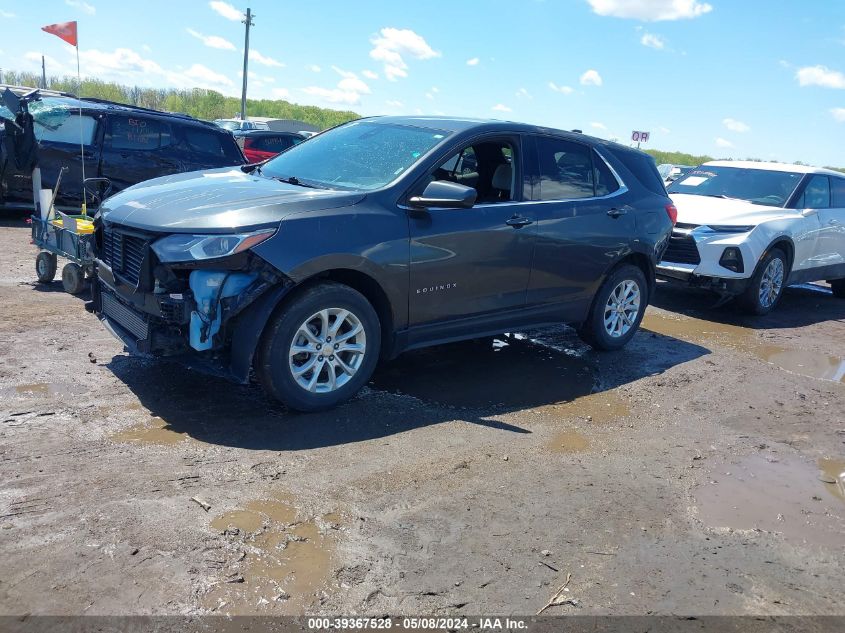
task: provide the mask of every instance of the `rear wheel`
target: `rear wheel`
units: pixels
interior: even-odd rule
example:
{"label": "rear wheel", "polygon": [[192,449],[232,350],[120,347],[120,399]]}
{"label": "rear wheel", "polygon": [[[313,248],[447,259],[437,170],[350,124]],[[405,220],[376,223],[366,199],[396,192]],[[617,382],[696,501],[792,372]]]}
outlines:
{"label": "rear wheel", "polygon": [[747,288],[739,297],[739,301],[744,310],[755,315],[766,315],[776,306],[782,295],[788,273],[787,266],[787,258],[784,252],[778,248],[774,248],[767,253],[759,263]]}
{"label": "rear wheel", "polygon": [[579,331],[579,337],[596,349],[611,351],[621,349],[633,337],[640,324],[648,302],[648,288],[645,276],[639,267],[632,265],[623,265],[614,271],[604,282],[596,295],[590,315]]}
{"label": "rear wheel", "polygon": [[37,278],[40,283],[49,283],[53,281],[55,277],[57,269],[57,255],[46,251],[40,251],[36,258],[35,266]]}
{"label": "rear wheel", "polygon": [[290,408],[306,412],[328,409],[354,396],[372,375],[379,357],[380,345],[380,327],[376,312],[364,296],[348,286],[330,282],[311,287],[292,297],[274,317],[263,334],[256,363],[256,372],[265,390]]}
{"label": "rear wheel", "polygon": [[78,264],[72,262],[64,265],[62,272],[62,282],[64,290],[68,293],[74,295],[82,294],[86,286],[86,282],[83,270]]}
{"label": "rear wheel", "polygon": [[845,298],[845,279],[838,279],[829,281],[834,296],[840,298]]}

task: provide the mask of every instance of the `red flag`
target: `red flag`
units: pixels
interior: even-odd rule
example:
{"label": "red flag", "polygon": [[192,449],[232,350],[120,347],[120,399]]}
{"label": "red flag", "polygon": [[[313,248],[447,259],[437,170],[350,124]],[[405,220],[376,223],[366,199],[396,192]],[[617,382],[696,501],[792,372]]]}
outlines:
{"label": "red flag", "polygon": [[73,46],[78,46],[77,33],[77,21],[71,21],[73,22],[59,23],[42,27],[42,30],[55,35]]}

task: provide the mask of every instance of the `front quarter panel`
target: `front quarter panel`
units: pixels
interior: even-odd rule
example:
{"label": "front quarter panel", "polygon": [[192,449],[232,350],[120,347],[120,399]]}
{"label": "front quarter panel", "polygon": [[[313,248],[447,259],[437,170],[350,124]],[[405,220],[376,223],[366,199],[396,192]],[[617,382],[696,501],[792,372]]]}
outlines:
{"label": "front quarter panel", "polygon": [[370,195],[358,204],[340,208],[296,213],[285,218],[274,237],[256,246],[253,251],[297,284],[331,270],[352,270],[365,274],[377,282],[385,293],[393,312],[392,316],[395,329],[401,329],[407,326],[408,266],[409,246],[407,217],[400,211],[390,209],[380,195]]}

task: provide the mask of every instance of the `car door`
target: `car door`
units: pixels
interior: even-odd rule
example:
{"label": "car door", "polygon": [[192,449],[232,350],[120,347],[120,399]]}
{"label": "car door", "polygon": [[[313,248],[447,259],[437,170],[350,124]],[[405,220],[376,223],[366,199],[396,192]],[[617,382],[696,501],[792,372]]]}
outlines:
{"label": "car door", "polygon": [[101,168],[102,176],[110,180],[114,192],[119,191],[139,182],[180,171],[180,163],[166,153],[172,142],[172,130],[169,123],[157,119],[130,114],[111,114],[107,117]]}
{"label": "car door", "polygon": [[626,206],[626,190],[602,156],[587,144],[551,136],[534,136],[537,170],[535,176],[534,195],[538,225],[534,261],[527,301],[529,306],[557,304],[564,319],[580,318],[591,301],[604,272],[619,253],[626,250],[635,232],[634,211]]}
{"label": "car door", "polygon": [[821,228],[821,233],[826,243],[824,250],[828,253],[832,265],[841,267],[845,265],[845,177],[829,176],[831,195],[830,206],[819,210],[819,217]]}
{"label": "car door", "polygon": [[468,209],[431,208],[423,210],[409,209],[410,247],[410,272],[409,321],[412,326],[489,314],[491,318],[506,317],[500,313],[523,309],[529,279],[535,232],[532,206],[523,202],[523,154],[518,136],[491,136],[479,138],[459,149],[451,152],[409,194],[418,196],[431,180],[440,179],[472,186],[479,192],[476,205]]}
{"label": "car door", "polygon": [[[41,169],[41,187],[47,189],[55,189],[61,169],[65,168],[55,202],[62,210],[79,212],[82,201],[83,160],[85,177],[96,177],[100,153],[98,145],[98,118],[87,113],[79,115],[79,111],[68,108],[64,110],[58,109],[51,116],[35,117],[34,131],[38,144],[38,164]],[[29,205],[33,203],[32,173],[13,173],[10,166],[10,173],[7,178],[9,199]]]}
{"label": "car door", "polygon": [[813,174],[806,179],[802,191],[794,205],[802,217],[797,230],[793,231],[792,236],[795,247],[792,270],[802,274],[792,277],[801,279],[815,276],[802,271],[827,267],[841,261],[835,228],[835,220],[830,213],[831,192],[829,178],[825,175]]}

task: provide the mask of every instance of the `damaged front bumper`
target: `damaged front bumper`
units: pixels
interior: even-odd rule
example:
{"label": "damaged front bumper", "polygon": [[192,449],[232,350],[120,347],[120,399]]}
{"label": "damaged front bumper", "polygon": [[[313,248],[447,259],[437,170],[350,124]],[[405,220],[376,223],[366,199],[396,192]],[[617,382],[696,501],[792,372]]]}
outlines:
{"label": "damaged front bumper", "polygon": [[145,242],[130,255],[137,259],[126,275],[123,263],[129,261],[129,246],[123,244],[119,258],[115,246],[103,250],[104,257],[96,259],[93,293],[95,311],[104,325],[132,354],[149,357],[166,357],[198,370],[242,383],[248,382],[253,353],[267,319],[289,285],[263,261],[251,255],[200,266],[162,265]]}

